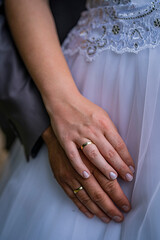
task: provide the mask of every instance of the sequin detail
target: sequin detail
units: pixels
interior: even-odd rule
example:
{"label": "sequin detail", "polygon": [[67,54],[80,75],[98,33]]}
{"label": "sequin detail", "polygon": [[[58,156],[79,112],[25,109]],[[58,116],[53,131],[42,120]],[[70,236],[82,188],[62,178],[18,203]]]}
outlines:
{"label": "sequin detail", "polygon": [[[105,2],[105,6],[101,6],[94,8],[89,8],[87,11],[83,12],[77,24],[69,34],[65,41],[63,45],[63,51],[65,55],[73,55],[78,52],[85,56],[86,61],[93,61],[97,55],[101,52],[108,49],[120,54],[127,52],[137,53],[141,50],[148,48],[152,48],[160,45],[160,0],[155,0],[155,1],[141,7],[133,4],[129,0],[119,1],[113,0],[108,3],[103,0],[102,3]],[[93,0],[94,4],[96,0]],[[98,2],[102,0],[97,1]]]}

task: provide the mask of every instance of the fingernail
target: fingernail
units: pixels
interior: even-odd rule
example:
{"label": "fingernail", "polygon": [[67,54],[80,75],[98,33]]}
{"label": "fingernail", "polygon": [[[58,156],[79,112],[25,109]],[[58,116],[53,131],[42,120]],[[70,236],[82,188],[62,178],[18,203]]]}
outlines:
{"label": "fingernail", "polygon": [[101,220],[105,223],[109,223],[110,221],[110,219],[106,217],[101,217]]}
{"label": "fingernail", "polygon": [[117,174],[113,173],[115,172],[110,172],[109,174],[111,179],[113,180],[117,178]]}
{"label": "fingernail", "polygon": [[135,170],[133,166],[129,166],[129,168],[133,174],[135,171]]}
{"label": "fingernail", "polygon": [[121,222],[122,220],[122,218],[118,216],[114,216],[113,219],[113,220],[117,222]]}
{"label": "fingernail", "polygon": [[129,211],[130,207],[126,205],[123,205],[122,208],[124,211]]}
{"label": "fingernail", "polygon": [[85,212],[85,214],[88,218],[92,218],[93,216],[94,215],[88,212]]}
{"label": "fingernail", "polygon": [[83,174],[84,179],[85,178],[89,178],[89,176],[90,176],[88,172],[84,171]]}
{"label": "fingernail", "polygon": [[133,176],[131,174],[127,173],[126,175],[126,179],[129,181],[132,181],[133,180]]}

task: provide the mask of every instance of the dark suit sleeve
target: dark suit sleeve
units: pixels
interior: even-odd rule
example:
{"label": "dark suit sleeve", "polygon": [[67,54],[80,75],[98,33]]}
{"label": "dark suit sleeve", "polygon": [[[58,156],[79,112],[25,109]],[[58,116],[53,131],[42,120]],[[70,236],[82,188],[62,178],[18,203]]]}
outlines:
{"label": "dark suit sleeve", "polygon": [[7,118],[14,131],[21,141],[24,146],[26,154],[29,158],[30,153],[34,158],[42,142],[41,137],[40,137],[43,132],[50,124],[49,118],[46,111],[39,93],[28,73],[16,49],[11,37],[3,12],[3,6],[0,0],[0,110]]}

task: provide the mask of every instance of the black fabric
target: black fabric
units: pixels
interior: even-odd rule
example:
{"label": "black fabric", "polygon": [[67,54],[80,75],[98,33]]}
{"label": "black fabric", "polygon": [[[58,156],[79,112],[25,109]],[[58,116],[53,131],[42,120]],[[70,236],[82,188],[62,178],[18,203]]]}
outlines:
{"label": "black fabric", "polygon": [[85,10],[85,0],[54,0],[50,1],[51,8],[55,19],[57,30],[60,40],[61,44],[62,43],[70,30],[77,22],[80,16],[81,12]]}

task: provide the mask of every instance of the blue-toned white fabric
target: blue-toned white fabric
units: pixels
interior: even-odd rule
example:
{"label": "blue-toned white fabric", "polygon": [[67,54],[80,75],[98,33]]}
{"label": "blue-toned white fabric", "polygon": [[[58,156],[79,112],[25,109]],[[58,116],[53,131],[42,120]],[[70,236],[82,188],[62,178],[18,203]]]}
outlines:
{"label": "blue-toned white fabric", "polygon": [[[160,51],[160,46],[153,48],[146,48],[136,54],[129,52],[122,54],[118,54],[111,50],[110,44],[100,55],[96,56],[100,49],[94,55],[87,57],[87,49],[81,50],[81,38],[77,30],[73,30],[75,39],[71,38],[71,43],[66,51],[74,50],[74,46],[78,46],[74,54],[66,54],[65,56],[73,78],[78,89],[82,95],[105,110],[108,114],[115,125],[120,135],[123,139],[132,157],[135,164],[135,172],[133,182],[126,182],[118,178],[118,182],[131,204],[132,208],[130,212],[124,215],[125,217],[123,223],[116,223],[112,221],[108,224],[101,222],[98,218],[88,219],[79,211],[75,205],[64,192],[53,176],[48,158],[47,150],[44,145],[38,155],[28,163],[26,160],[23,149],[19,142],[15,144],[3,172],[3,177],[0,178],[0,240],[160,240],[160,228],[159,224],[160,214],[160,103],[160,65],[159,61]],[[99,25],[99,18],[96,17],[91,20],[95,24],[90,33],[91,35],[94,28]],[[92,5],[88,5],[89,9],[89,14],[104,7],[96,8]],[[131,6],[133,4],[123,1],[123,7]],[[143,1],[134,1],[134,5],[140,6]],[[86,59],[92,60],[95,55],[96,60],[86,63]],[[122,34],[120,40],[126,39],[126,35]],[[115,3],[119,3],[119,1],[112,1],[112,5]],[[115,8],[121,5],[115,4]],[[147,18],[154,15],[145,16]],[[142,19],[137,18],[135,21]],[[78,24],[75,29],[79,28]]]}
{"label": "blue-toned white fabric", "polygon": [[88,10],[83,12],[79,20],[77,25],[70,33],[65,41],[63,45],[63,49],[64,53],[68,55],[72,55],[79,52],[85,56],[86,60],[91,61],[95,59],[96,55],[105,50],[109,49],[121,54],[125,52],[130,52],[137,53],[141,50],[147,48],[152,48],[158,46],[160,43],[160,0],[148,1],[141,1],[121,0],[112,0],[108,1],[102,0],[87,0],[87,6]]}
{"label": "blue-toned white fabric", "polygon": [[26,160],[21,144],[17,143],[11,154],[4,172],[4,181],[0,180],[0,239],[5,240],[160,240],[160,234],[159,220],[160,212],[160,143],[159,139],[160,133],[160,68],[159,64],[160,46],[153,49],[146,49],[136,54],[127,53],[123,54],[116,54],[112,51],[108,50],[102,52],[94,61],[87,63],[82,55],[78,53],[73,56],[67,56],[66,58],[76,84],[82,95],[101,107],[107,112],[116,126],[120,134],[124,140],[135,163],[136,169],[133,182],[125,182],[118,178],[119,183],[127,197],[131,203],[132,209],[125,217],[124,222],[119,224],[112,221],[108,224],[101,222],[98,218],[88,219],[83,215],[69,198],[63,191],[54,178],[49,164],[47,150],[44,146],[37,156],[28,163]]}

